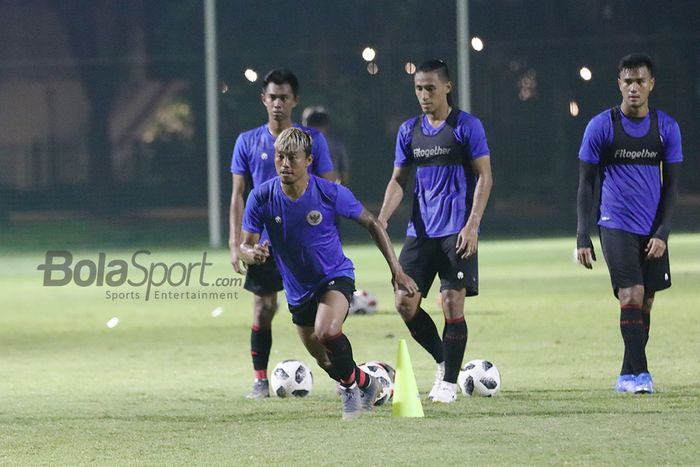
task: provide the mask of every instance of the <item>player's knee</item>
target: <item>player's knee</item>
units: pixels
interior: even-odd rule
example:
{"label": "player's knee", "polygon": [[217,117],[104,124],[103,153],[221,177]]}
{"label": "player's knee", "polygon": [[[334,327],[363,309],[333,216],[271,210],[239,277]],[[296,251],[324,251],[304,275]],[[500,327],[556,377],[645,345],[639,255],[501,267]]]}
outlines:
{"label": "player's knee", "polygon": [[442,304],[443,310],[446,315],[451,318],[456,318],[463,315],[464,299],[463,295],[456,291],[448,290],[443,292],[442,293]]}
{"label": "player's knee", "polygon": [[341,332],[342,332],[342,328],[335,326],[330,323],[316,323],[314,328],[314,332],[323,346],[325,347],[328,340],[330,340],[335,337]]}
{"label": "player's knee", "polygon": [[618,296],[621,306],[631,305],[635,305],[642,306],[644,302],[644,285],[635,285],[630,287],[624,288],[620,288],[618,292]]}
{"label": "player's knee", "polygon": [[399,295],[397,294],[395,298],[395,306],[398,312],[404,321],[410,320],[415,314],[417,310],[417,305],[414,301],[409,299],[406,295]]}
{"label": "player's knee", "polygon": [[254,306],[254,311],[255,319],[259,322],[261,326],[268,325],[271,323],[276,311],[276,305],[273,301],[267,300],[256,300]]}

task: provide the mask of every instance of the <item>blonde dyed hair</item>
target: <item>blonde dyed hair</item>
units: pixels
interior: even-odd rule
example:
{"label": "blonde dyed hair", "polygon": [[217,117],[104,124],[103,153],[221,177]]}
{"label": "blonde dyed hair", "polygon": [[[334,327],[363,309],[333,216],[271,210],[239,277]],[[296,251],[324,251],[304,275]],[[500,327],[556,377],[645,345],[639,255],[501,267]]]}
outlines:
{"label": "blonde dyed hair", "polygon": [[287,153],[295,153],[301,150],[307,157],[311,155],[312,137],[306,132],[296,127],[292,127],[282,131],[278,136],[275,143],[275,148],[278,152]]}

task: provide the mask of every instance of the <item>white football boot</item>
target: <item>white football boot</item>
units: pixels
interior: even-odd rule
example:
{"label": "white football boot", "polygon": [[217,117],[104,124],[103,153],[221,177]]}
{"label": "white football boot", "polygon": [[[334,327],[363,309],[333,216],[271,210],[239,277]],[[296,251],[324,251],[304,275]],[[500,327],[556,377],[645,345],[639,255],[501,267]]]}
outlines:
{"label": "white football boot", "polygon": [[432,400],[436,393],[437,393],[444,378],[445,372],[445,364],[446,363],[442,362],[437,365],[434,383],[432,388],[428,396],[428,399]]}
{"label": "white football boot", "polygon": [[446,381],[442,381],[438,389],[432,398],[433,402],[442,403],[446,404],[455,402],[457,395],[457,383],[451,383]]}

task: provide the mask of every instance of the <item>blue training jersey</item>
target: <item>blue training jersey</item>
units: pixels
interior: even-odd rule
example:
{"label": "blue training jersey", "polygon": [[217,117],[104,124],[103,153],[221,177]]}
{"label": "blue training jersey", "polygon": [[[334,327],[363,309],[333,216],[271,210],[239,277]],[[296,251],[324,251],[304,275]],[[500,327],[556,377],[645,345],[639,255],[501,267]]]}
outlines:
{"label": "blue training jersey", "polygon": [[[418,237],[441,237],[456,234],[464,227],[471,211],[472,197],[477,179],[470,169],[471,160],[490,155],[483,126],[479,119],[464,111],[454,109],[440,128],[433,128],[425,115],[407,120],[400,126],[397,136],[394,167],[405,167],[416,165],[416,178],[413,196],[413,212],[407,228],[407,236]],[[413,140],[416,136],[417,124],[421,124],[420,131],[421,147],[416,147]]]}
{"label": "blue training jersey", "polygon": [[[266,181],[277,176],[274,162],[275,154],[274,146],[275,138],[270,132],[266,123],[258,127],[242,133],[237,138],[232,156],[231,173],[249,177],[252,181],[252,187],[256,187]],[[317,130],[293,123],[294,127],[304,130],[312,137],[312,152],[313,160],[308,173],[319,175],[332,171],[333,167],[327,142],[324,136]]]}
{"label": "blue training jersey", "polygon": [[[600,165],[601,179],[600,213],[598,225],[603,227],[623,230],[641,235],[651,235],[660,201],[662,180],[659,164],[632,163],[628,160],[623,163],[607,163],[604,156],[612,148],[614,137],[614,127],[610,109],[595,116],[587,125],[579,152],[579,159],[588,163]],[[660,163],[678,163],[683,161],[680,129],[676,121],[667,114],[657,109],[658,133],[661,140],[659,145],[663,149]],[[651,134],[651,111],[643,118],[628,118],[620,111],[620,120],[625,136],[633,140],[647,137]],[[641,155],[634,152],[624,154],[629,159]]]}
{"label": "blue training jersey", "polygon": [[339,215],[356,221],[362,213],[363,207],[348,188],[315,176],[310,176],[309,184],[303,195],[298,200],[292,200],[284,194],[278,176],[253,189],[248,199],[242,224],[243,230],[252,233],[261,233],[265,228],[274,247],[274,257],[282,279],[288,303],[295,307],[308,299],[328,280],[338,277],[348,277],[354,279],[354,267],[352,262],[344,255],[335,218]]}

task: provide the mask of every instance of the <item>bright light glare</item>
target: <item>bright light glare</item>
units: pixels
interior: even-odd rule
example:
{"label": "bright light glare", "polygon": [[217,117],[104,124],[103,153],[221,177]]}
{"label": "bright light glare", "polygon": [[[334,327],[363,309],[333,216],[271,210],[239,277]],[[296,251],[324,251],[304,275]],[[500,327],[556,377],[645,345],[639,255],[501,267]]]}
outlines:
{"label": "bright light glare", "polygon": [[370,75],[375,75],[379,72],[379,68],[377,64],[373,62],[372,62],[367,65],[367,70]]}
{"label": "bright light glare", "polygon": [[258,77],[258,75],[253,69],[249,68],[245,70],[244,75],[247,80],[251,82],[253,82],[257,81]]}
{"label": "bright light glare", "polygon": [[572,99],[569,103],[569,108],[570,114],[574,117],[578,116],[579,112],[579,107],[576,101]]}
{"label": "bright light glare", "polygon": [[416,71],[416,65],[413,63],[409,61],[408,63],[407,61],[404,68],[406,73],[410,75],[414,74]]}
{"label": "bright light glare", "polygon": [[376,50],[371,47],[366,47],[362,52],[362,57],[365,61],[370,62],[371,62],[375,59],[376,55]]}
{"label": "bright light glare", "polygon": [[585,67],[581,67],[579,72],[580,76],[583,80],[587,81],[591,80],[592,76],[592,71],[588,68],[584,66]]}
{"label": "bright light glare", "polygon": [[484,42],[478,37],[473,37],[471,40],[471,46],[474,50],[478,52],[483,50],[484,46]]}

